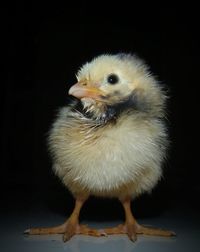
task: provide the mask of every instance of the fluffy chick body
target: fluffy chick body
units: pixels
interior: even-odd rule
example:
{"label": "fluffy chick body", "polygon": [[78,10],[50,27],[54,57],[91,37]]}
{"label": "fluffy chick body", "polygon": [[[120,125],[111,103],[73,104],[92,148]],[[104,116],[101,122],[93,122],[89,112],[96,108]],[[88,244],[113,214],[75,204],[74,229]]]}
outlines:
{"label": "fluffy chick body", "polygon": [[[144,192],[150,192],[162,175],[162,162],[166,155],[167,139],[167,135],[164,121],[165,95],[159,84],[149,72],[145,64],[136,57],[128,55],[103,55],[84,65],[78,73],[77,77],[79,82],[87,80],[90,84],[91,79],[96,83],[100,83],[106,82],[105,77],[112,72],[117,73],[123,81],[122,85],[108,85],[104,83],[100,89],[105,93],[101,96],[102,100],[97,100],[84,98],[81,100],[82,108],[80,109],[77,101],[68,106],[61,109],[58,116],[50,132],[49,139],[49,145],[53,158],[54,163],[53,168],[55,172],[65,185],[74,195],[91,195],[107,197],[116,197],[122,199],[128,197],[135,197]],[[129,101],[133,99],[133,103],[127,102],[127,96]]]}

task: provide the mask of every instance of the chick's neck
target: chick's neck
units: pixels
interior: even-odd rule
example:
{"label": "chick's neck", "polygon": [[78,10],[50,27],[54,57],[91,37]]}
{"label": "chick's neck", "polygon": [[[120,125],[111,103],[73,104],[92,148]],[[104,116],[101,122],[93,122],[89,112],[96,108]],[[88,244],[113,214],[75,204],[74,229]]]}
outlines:
{"label": "chick's neck", "polygon": [[86,119],[90,119],[91,120],[95,123],[99,125],[104,125],[108,123],[116,123],[117,119],[123,114],[125,113],[129,114],[133,113],[146,112],[146,105],[144,101],[138,100],[136,95],[137,94],[133,93],[127,97],[113,104],[100,103],[96,102],[90,103],[85,103],[85,101],[82,101],[77,99],[72,107],[72,110],[82,114]]}

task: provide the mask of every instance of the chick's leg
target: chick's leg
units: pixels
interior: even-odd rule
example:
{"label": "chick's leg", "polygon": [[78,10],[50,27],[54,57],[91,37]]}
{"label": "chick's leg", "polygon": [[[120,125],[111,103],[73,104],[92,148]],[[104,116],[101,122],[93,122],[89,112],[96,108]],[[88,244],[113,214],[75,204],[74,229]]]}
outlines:
{"label": "chick's leg", "polygon": [[55,234],[63,234],[63,241],[66,241],[70,239],[73,235],[78,234],[82,234],[94,236],[101,236],[102,234],[98,231],[94,229],[88,228],[87,226],[83,225],[79,225],[79,219],[80,211],[83,205],[87,198],[81,198],[81,197],[76,199],[75,206],[73,211],[70,217],[61,225],[53,227],[35,228],[28,229],[24,231],[25,234],[36,235]]}
{"label": "chick's leg", "polygon": [[134,217],[133,216],[131,210],[131,201],[130,199],[126,199],[122,201],[121,200],[125,213],[125,221],[124,225],[119,225],[118,227],[110,228],[105,229],[106,234],[127,234],[131,241],[136,241],[137,237],[137,234],[151,235],[156,236],[163,236],[168,237],[173,236],[176,234],[174,232],[160,229],[156,228],[146,227],[138,224]]}
{"label": "chick's leg", "polygon": [[63,234],[67,232],[68,229],[69,231],[69,233],[75,232],[78,224],[78,220],[80,212],[81,209],[86,199],[87,198],[81,199],[83,198],[77,198],[76,200],[74,209],[70,217],[61,225],[53,227],[48,227],[34,228],[28,229],[23,232],[26,234],[34,235],[51,234]]}
{"label": "chick's leg", "polygon": [[79,219],[80,211],[86,199],[77,199],[76,201],[74,210],[69,218],[66,223],[66,227],[64,231],[63,237],[63,241],[65,242],[69,240],[73,235],[78,234],[88,235],[95,236],[97,237],[102,235],[100,231],[93,229],[90,228],[85,225],[79,225]]}

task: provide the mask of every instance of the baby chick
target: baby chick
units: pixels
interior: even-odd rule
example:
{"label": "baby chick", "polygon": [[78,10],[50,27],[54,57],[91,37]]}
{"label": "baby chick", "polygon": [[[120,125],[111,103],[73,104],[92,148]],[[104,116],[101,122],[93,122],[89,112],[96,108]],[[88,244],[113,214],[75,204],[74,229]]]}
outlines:
{"label": "baby chick", "polygon": [[[162,163],[166,156],[166,150],[168,143],[168,137],[164,121],[166,96],[164,91],[142,60],[131,54],[117,54],[115,55],[102,55],[83,65],[77,74],[77,83],[69,89],[69,95],[77,98],[70,105],[61,109],[49,135],[49,145],[53,160],[53,168],[56,174],[71,192],[76,200],[74,210],[65,223],[59,226],[47,228],[34,228],[26,230],[25,233],[32,234],[47,234],[62,233],[64,241],[69,240],[74,234],[85,234],[95,236],[111,234],[127,234],[132,241],[136,240],[137,234],[168,236],[174,235],[172,231],[150,228],[138,224],[131,211],[130,201],[144,192],[150,192],[162,175]],[[97,230],[79,224],[79,216],[81,208],[90,195],[101,197],[117,197],[122,204],[125,212],[125,223],[116,227]]]}

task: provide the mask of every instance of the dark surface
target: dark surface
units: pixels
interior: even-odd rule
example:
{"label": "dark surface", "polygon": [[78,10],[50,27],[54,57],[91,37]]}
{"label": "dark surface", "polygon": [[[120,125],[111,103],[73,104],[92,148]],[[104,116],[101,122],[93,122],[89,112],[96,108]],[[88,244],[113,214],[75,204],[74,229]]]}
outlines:
{"label": "dark surface", "polygon": [[[61,235],[46,235],[40,236],[38,235],[30,236],[22,234],[23,230],[31,226],[49,226],[50,221],[52,226],[63,222],[65,219],[64,217],[51,212],[47,208],[39,211],[33,212],[28,212],[21,214],[13,214],[12,216],[5,214],[0,217],[1,224],[0,231],[1,239],[0,244],[2,252],[20,251],[37,252],[44,251],[61,252],[59,251],[78,252],[92,252],[96,251],[115,252],[134,252],[132,251],[142,252],[146,251],[153,252],[157,251],[162,252],[176,251],[177,252],[186,252],[190,251],[195,252],[199,252],[199,243],[200,235],[199,228],[198,213],[190,210],[180,212],[180,211],[174,208],[173,211],[169,211],[158,217],[138,220],[139,222],[147,225],[151,225],[175,231],[177,233],[177,237],[166,238],[158,237],[138,236],[138,240],[134,243],[130,241],[126,235],[115,235],[99,238],[80,235],[74,237],[69,241],[63,244]],[[89,227],[101,229],[107,227],[113,227],[121,223],[120,221],[115,221],[93,222],[86,220],[83,224],[89,224]]]}
{"label": "dark surface", "polygon": [[[78,68],[84,63],[99,54],[124,52],[137,53],[140,57],[144,58],[160,81],[167,84],[171,96],[168,107],[169,130],[171,141],[171,147],[168,161],[165,167],[163,179],[153,191],[151,195],[145,195],[138,199],[132,205],[135,215],[140,218],[158,217],[176,207],[182,213],[182,206],[190,208],[190,213],[199,211],[197,204],[200,191],[199,178],[198,146],[199,130],[199,64],[198,15],[195,6],[170,6],[151,8],[124,6],[98,6],[91,9],[91,5],[79,4],[73,7],[50,3],[43,5],[35,0],[33,4],[17,4],[1,8],[2,28],[2,60],[4,64],[1,79],[1,156],[1,215],[9,219],[18,214],[22,217],[28,212],[37,214],[43,209],[60,216],[69,215],[73,208],[73,198],[54,175],[51,169],[51,160],[47,150],[46,143],[47,133],[54,119],[58,108],[68,103],[67,92],[70,86],[76,81],[75,74]],[[93,199],[89,200],[83,209],[80,219],[94,221],[118,221],[123,219],[123,211],[117,200]],[[186,210],[185,217],[189,218]],[[199,214],[195,216],[199,221]]]}

